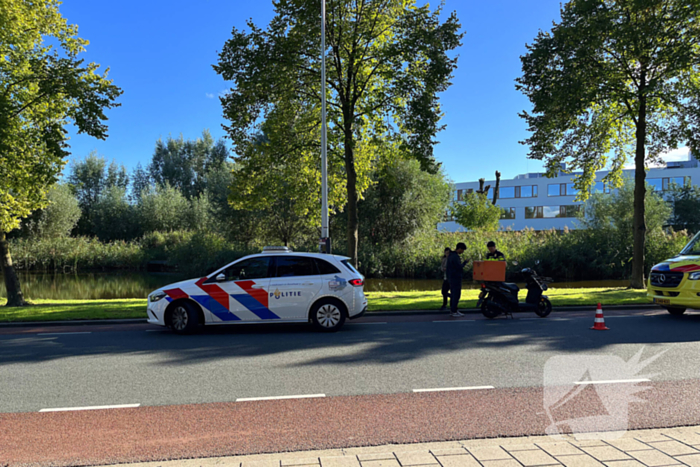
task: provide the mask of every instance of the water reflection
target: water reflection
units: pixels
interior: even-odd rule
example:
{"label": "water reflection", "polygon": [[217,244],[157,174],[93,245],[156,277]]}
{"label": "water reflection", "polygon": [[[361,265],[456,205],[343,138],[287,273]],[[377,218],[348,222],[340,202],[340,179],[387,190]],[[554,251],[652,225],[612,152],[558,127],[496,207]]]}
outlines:
{"label": "water reflection", "polygon": [[[125,273],[61,274],[19,274],[25,297],[32,299],[101,299],[144,298],[152,291],[160,287],[189,278],[178,274],[166,273],[140,273],[131,272]],[[427,279],[366,279],[365,291],[435,291],[439,294],[442,281]],[[629,285],[629,281],[607,281],[567,282],[551,283],[550,288],[626,287]],[[478,288],[480,284],[465,280],[463,288]],[[4,282],[0,281],[0,295],[5,296]]]}

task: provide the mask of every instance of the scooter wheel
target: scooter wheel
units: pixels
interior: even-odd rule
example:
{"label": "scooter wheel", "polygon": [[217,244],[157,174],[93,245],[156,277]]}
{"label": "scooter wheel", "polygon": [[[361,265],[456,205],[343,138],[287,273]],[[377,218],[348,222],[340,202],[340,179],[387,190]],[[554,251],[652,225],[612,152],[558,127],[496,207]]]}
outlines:
{"label": "scooter wheel", "polygon": [[489,301],[484,301],[481,306],[482,314],[487,318],[491,319],[495,318],[500,314],[498,311],[489,309],[488,304],[489,306]]}
{"label": "scooter wheel", "polygon": [[548,316],[551,313],[552,309],[552,305],[550,301],[548,299],[544,298],[538,303],[538,307],[537,308],[536,313],[538,316],[543,318]]}

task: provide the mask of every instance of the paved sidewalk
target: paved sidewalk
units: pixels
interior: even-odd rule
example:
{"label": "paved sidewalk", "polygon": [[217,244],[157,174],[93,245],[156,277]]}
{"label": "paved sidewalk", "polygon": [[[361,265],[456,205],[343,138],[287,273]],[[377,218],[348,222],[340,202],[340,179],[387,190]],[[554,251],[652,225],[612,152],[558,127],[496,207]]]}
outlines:
{"label": "paved sidewalk", "polygon": [[700,426],[678,428],[631,431],[623,433],[587,434],[584,439],[568,435],[557,438],[547,436],[456,441],[402,445],[391,445],[316,451],[311,451],[157,462],[120,465],[132,467],[207,467],[214,466],[237,467],[483,467],[538,467],[552,466],[575,467],[648,467],[683,466],[700,467]]}

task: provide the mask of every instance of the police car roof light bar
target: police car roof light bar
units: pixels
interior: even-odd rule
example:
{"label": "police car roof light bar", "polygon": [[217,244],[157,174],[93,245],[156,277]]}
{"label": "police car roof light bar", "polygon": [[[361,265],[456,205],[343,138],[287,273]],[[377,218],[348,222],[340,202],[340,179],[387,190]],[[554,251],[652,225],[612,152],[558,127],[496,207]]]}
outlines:
{"label": "police car roof light bar", "polygon": [[267,246],[263,248],[263,252],[268,251],[280,251],[289,252],[293,251],[288,247],[282,246]]}

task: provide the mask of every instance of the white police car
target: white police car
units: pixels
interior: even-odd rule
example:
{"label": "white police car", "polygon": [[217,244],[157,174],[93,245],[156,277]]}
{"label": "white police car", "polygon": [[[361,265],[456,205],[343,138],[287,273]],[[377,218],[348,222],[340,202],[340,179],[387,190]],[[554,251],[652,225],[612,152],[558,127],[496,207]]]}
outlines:
{"label": "white police car", "polygon": [[336,331],[342,327],[346,319],[354,319],[364,314],[367,308],[367,300],[363,292],[364,278],[351,264],[349,258],[335,255],[308,253],[295,253],[285,247],[266,247],[261,254],[251,255],[238,260],[205,277],[172,284],[161,288],[151,293],[148,298],[148,322],[168,327],[181,334],[193,332],[201,325],[260,323],[282,322],[286,323],[311,322],[319,329],[325,331]]}

